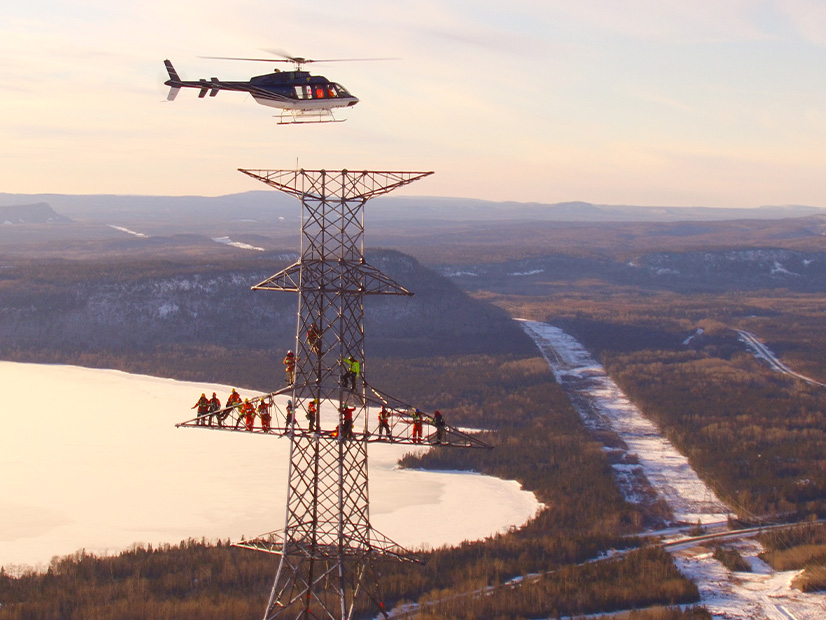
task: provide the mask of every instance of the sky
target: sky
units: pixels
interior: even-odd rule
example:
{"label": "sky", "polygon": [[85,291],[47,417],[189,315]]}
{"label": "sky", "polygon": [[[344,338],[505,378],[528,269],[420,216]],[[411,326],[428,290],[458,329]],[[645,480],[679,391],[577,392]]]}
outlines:
{"label": "sky", "polygon": [[[351,1],[229,0],[32,0],[0,4],[0,191],[18,193],[185,195],[215,196],[264,188],[236,169],[320,168],[431,171],[435,174],[397,193],[548,203],[579,200],[601,204],[744,207],[791,204],[826,207],[826,9],[822,0],[515,0],[507,3],[484,0]],[[255,103],[248,94],[225,92],[200,101],[195,90],[182,90],[175,102],[166,102],[164,59],[170,58],[184,79],[244,80],[273,70],[270,64],[206,59],[202,56],[264,56],[273,49],[308,58],[395,58],[387,61],[315,64],[306,68],[342,84],[361,101],[338,116],[347,122],[306,126],[278,126],[271,109]]]}

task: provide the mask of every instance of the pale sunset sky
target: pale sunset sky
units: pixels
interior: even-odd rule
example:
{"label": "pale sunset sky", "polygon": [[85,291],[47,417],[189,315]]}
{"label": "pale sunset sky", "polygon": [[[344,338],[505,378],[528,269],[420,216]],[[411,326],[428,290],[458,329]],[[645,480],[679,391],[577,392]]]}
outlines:
{"label": "pale sunset sky", "polygon": [[[403,193],[549,203],[572,200],[609,204],[750,207],[771,204],[802,204],[826,207],[826,3],[822,0],[512,0],[331,1],[255,0],[30,0],[0,4],[0,193],[217,195],[261,189],[258,184],[237,172],[237,168],[292,168],[432,170],[437,174]],[[345,123],[304,126],[277,126],[272,109],[256,104],[248,94],[224,92],[200,101],[195,90],[181,90],[175,102],[165,102],[163,59],[170,58],[184,79],[242,80],[271,71],[274,65],[204,59],[200,56],[262,56],[268,48],[310,58],[392,57],[399,60],[308,65],[308,69],[342,84],[362,101],[338,115]]]}

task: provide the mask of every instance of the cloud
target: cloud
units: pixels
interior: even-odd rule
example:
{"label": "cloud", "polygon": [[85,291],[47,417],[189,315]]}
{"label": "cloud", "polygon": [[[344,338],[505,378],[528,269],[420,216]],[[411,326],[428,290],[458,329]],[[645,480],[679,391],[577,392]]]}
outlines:
{"label": "cloud", "polygon": [[785,0],[778,5],[778,9],[787,16],[799,33],[807,40],[816,45],[826,47],[826,4],[819,0]]}

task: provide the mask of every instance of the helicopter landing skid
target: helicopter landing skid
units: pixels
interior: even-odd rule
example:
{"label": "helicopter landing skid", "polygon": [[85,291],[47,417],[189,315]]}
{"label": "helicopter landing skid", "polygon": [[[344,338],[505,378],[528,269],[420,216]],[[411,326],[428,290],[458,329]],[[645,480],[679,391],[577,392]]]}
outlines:
{"label": "helicopter landing skid", "polygon": [[291,124],[326,123],[334,123],[343,122],[347,119],[336,119],[331,110],[285,110],[279,115],[274,115],[278,120],[278,125]]}

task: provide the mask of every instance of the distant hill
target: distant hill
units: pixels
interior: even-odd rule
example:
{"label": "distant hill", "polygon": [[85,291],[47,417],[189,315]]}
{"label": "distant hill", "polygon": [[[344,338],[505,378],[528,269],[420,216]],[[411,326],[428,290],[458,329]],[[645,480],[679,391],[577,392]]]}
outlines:
{"label": "distant hill", "polygon": [[[376,199],[368,203],[367,216],[373,223],[452,221],[478,222],[504,220],[522,221],[597,222],[645,222],[712,221],[747,219],[783,219],[826,214],[826,209],[803,205],[764,206],[753,208],[735,208],[599,205],[584,202],[536,203],[501,202],[460,198],[391,196]],[[33,195],[0,193],[0,206],[26,204],[34,201],[51,206],[55,211],[80,222],[129,225],[141,223],[153,228],[162,224],[173,229],[198,222],[201,226],[213,223],[244,223],[273,224],[298,221],[300,215],[296,199],[275,190],[262,190],[215,197],[185,196],[84,195],[38,194]]]}
{"label": "distant hill", "polygon": [[[189,376],[191,348],[217,366],[228,364],[239,369],[252,362],[240,359],[253,350],[276,356],[294,345],[296,329],[296,295],[250,291],[250,287],[290,264],[282,256],[256,253],[243,260],[188,264],[159,259],[142,260],[120,259],[33,262],[6,266],[0,272],[4,295],[0,307],[0,359],[11,359],[21,351],[31,352],[32,359],[79,363],[87,352],[97,356],[92,364],[99,364],[102,355],[114,360],[163,358],[166,365],[179,363],[175,376]],[[471,298],[456,285],[420,265],[415,259],[389,250],[367,251],[366,261],[416,294],[412,297],[372,296],[365,302],[365,320],[369,354],[384,357],[532,351],[532,343],[504,311]],[[175,363],[173,349],[186,358]],[[270,365],[281,369],[280,357]]]}
{"label": "distant hill", "polygon": [[733,248],[713,251],[648,252],[639,254],[627,260],[604,256],[577,257],[558,254],[492,263],[465,264],[441,266],[439,272],[467,290],[481,290],[520,295],[539,295],[550,288],[550,284],[588,282],[592,286],[601,281],[615,285],[639,287],[650,290],[666,290],[683,293],[770,290],[783,290],[813,293],[826,291],[826,251],[798,251],[774,248]]}
{"label": "distant hill", "polygon": [[662,222],[689,221],[711,221],[753,219],[777,219],[802,217],[826,213],[826,209],[802,205],[764,206],[753,208],[678,207],[656,206],[597,205],[585,202],[565,202],[549,204],[537,203],[500,202],[453,198],[388,197],[375,200],[377,213],[370,215],[378,220],[391,219],[473,221],[500,220],[578,222]]}
{"label": "distant hill", "polygon": [[0,206],[0,225],[11,226],[25,224],[45,224],[72,221],[67,217],[57,214],[50,205],[44,202],[33,204],[29,204],[5,206]]}

